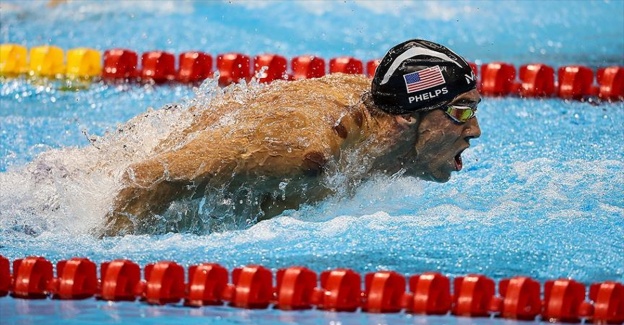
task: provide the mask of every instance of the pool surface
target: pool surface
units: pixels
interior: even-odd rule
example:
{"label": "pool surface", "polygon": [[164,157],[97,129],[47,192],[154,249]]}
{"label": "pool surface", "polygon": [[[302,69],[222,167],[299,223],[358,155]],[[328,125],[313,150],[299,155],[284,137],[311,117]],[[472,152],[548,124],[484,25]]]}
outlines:
{"label": "pool surface", "polygon": [[[229,269],[257,263],[273,270],[301,264],[316,272],[345,267],[362,274],[389,269],[407,276],[433,270],[450,277],[479,273],[497,280],[522,274],[540,281],[569,277],[587,285],[595,282],[624,280],[624,144],[623,102],[594,104],[550,98],[485,97],[477,113],[483,134],[463,156],[464,169],[444,185],[407,178],[378,177],[363,184],[352,196],[340,195],[257,224],[216,233],[140,235],[98,239],[90,231],[99,224],[108,181],[83,171],[96,158],[116,159],[112,149],[95,158],[85,153],[92,139],[108,144],[128,143],[139,148],[177,119],[160,108],[173,104],[187,105],[200,96],[210,96],[207,86],[93,83],[81,91],[62,90],[63,81],[29,80],[25,77],[0,81],[0,254],[11,260],[35,255],[54,261],[84,256],[97,263],[124,257],[142,265],[170,259],[184,266],[213,261]],[[288,58],[309,53],[328,59],[343,55],[369,60],[382,57],[389,47],[410,38],[426,38],[446,45],[476,64],[500,61],[518,65],[539,62],[557,67],[577,63],[595,69],[624,63],[624,1],[451,1],[413,2],[373,1],[321,2],[75,1],[47,9],[45,1],[1,1],[0,43],[14,43],[29,47],[50,44],[66,49],[86,46],[94,49],[127,48],[137,52],[164,50],[174,53],[197,49],[215,55],[232,51],[249,54],[276,53]],[[41,321],[68,324],[108,323],[221,324],[505,324],[517,322],[493,318],[353,313],[311,310],[294,312],[213,307],[152,306],[138,302],[27,300],[0,297],[0,317],[9,324],[33,324]],[[113,131],[135,116],[150,111],[154,117],[134,134],[120,139]]]}

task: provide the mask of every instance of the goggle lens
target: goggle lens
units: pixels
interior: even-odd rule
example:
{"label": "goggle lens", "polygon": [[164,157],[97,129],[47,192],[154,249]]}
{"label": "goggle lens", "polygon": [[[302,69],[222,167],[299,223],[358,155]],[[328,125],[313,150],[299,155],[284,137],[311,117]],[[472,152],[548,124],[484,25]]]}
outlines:
{"label": "goggle lens", "polygon": [[471,107],[467,106],[448,106],[444,111],[450,118],[459,123],[466,123],[470,119],[475,116],[476,108]]}

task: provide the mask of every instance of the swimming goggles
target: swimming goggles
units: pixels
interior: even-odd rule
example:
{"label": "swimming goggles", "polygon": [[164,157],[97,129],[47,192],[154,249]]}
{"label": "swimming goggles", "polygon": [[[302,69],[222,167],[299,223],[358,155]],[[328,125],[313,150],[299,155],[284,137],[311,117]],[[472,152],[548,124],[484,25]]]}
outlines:
{"label": "swimming goggles", "polygon": [[467,121],[475,116],[477,109],[476,107],[454,105],[450,105],[441,109],[453,120],[458,123],[462,124],[467,122]]}

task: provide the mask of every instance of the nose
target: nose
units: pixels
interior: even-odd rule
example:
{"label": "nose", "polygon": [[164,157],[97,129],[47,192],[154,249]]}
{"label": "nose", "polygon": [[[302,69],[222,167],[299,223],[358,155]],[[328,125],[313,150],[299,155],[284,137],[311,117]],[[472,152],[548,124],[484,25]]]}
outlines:
{"label": "nose", "polygon": [[466,139],[479,138],[481,135],[481,130],[478,121],[477,117],[473,117],[465,123],[465,127],[463,131],[463,135]]}

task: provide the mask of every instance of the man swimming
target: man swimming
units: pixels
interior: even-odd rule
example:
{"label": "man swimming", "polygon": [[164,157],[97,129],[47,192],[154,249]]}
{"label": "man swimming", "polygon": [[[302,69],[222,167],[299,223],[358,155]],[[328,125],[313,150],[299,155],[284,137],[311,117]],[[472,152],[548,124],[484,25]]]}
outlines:
{"label": "man swimming", "polygon": [[303,205],[317,202],[345,188],[353,187],[374,173],[393,175],[398,173],[436,182],[447,182],[453,171],[460,171],[463,166],[461,155],[469,146],[470,139],[479,137],[481,133],[475,114],[481,98],[476,88],[476,79],[468,63],[461,57],[442,45],[422,40],[410,40],[391,48],[381,61],[372,80],[362,76],[335,74],[321,78],[287,82],[275,82],[255,92],[229,92],[211,103],[209,109],[190,108],[195,117],[188,127],[161,142],[151,157],[129,166],[121,177],[121,187],[106,218],[104,235],[113,235],[150,232],[154,224],[163,220],[176,220],[178,229],[203,228],[209,219],[217,219],[225,213],[232,213],[252,221],[267,219]]}

